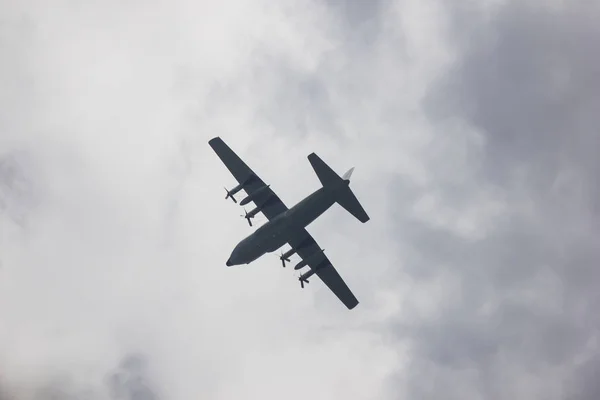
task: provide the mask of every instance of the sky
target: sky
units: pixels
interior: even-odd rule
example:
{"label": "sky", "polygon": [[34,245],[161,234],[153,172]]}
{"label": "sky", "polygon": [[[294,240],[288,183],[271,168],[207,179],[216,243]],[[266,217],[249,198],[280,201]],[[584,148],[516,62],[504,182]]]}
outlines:
{"label": "sky", "polygon": [[[316,1],[308,0],[165,1],[0,1],[0,400],[163,400],[264,398],[313,399],[600,399],[600,317],[600,164],[598,160],[600,113],[599,5],[579,0],[498,0],[450,2],[439,0]],[[339,173],[356,166],[351,186],[372,219],[364,225],[336,205],[308,228],[361,303],[350,312],[316,278],[302,291],[292,268],[284,268],[272,253],[247,266],[227,268],[224,264],[236,243],[253,231],[240,216],[244,210],[225,198],[224,188],[236,183],[206,142],[219,135],[291,206],[320,186],[305,156],[314,151]]]}

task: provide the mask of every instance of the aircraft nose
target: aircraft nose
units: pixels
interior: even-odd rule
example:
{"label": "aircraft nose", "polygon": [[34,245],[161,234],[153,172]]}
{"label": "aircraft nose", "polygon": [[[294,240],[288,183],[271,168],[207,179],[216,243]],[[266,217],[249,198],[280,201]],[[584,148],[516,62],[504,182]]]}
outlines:
{"label": "aircraft nose", "polygon": [[242,263],[243,257],[240,257],[240,252],[237,246],[230,255],[229,259],[225,262],[227,266],[232,266],[239,265]]}

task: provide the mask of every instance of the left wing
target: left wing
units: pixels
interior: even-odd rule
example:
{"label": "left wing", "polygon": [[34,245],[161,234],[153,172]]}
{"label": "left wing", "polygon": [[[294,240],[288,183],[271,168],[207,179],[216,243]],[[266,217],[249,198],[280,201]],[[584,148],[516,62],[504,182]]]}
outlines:
{"label": "left wing", "polygon": [[208,142],[211,147],[229,170],[238,182],[238,186],[228,192],[227,197],[233,197],[233,195],[243,189],[251,199],[255,203],[257,207],[246,216],[250,225],[250,220],[256,213],[261,212],[270,220],[283,212],[288,210],[287,206],[283,203],[270,187],[268,187],[260,177],[251,169],[246,164],[220,137],[215,137]]}
{"label": "left wing", "polygon": [[302,229],[299,234],[293,236],[289,242],[294,252],[300,256],[305,264],[311,269],[299,277],[301,284],[308,283],[307,279],[315,273],[348,309],[352,309],[358,305],[358,301],[322,250],[306,229]]}

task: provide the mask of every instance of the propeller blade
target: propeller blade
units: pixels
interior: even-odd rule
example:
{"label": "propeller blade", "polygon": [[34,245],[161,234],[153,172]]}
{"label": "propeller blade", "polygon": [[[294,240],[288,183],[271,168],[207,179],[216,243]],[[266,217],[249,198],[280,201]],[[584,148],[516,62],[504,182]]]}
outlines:
{"label": "propeller blade", "polygon": [[289,258],[285,258],[284,256],[284,252],[282,250],[281,253],[279,256],[279,258],[282,262],[283,267],[285,268],[286,265],[285,264],[286,262],[290,262],[290,260]]}
{"label": "propeller blade", "polygon": [[225,186],[224,188],[227,194],[225,198],[226,199],[230,198],[235,202],[233,203],[237,203],[237,201],[233,195],[231,193]]}
{"label": "propeller blade", "polygon": [[245,214],[241,214],[240,216],[245,218],[248,222],[249,226],[252,227],[251,216],[249,216],[247,211],[244,207],[244,210]]}
{"label": "propeller blade", "polygon": [[309,281],[301,275],[299,276],[299,280],[301,284],[301,288],[305,288],[304,287],[305,282],[307,285],[309,282]]}

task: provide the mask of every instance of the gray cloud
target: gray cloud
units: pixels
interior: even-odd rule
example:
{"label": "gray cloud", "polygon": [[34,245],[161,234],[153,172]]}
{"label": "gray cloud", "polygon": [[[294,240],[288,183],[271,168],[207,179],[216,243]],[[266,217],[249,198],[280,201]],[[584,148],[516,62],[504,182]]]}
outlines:
{"label": "gray cloud", "polygon": [[[598,221],[598,163],[593,149],[598,148],[600,118],[592,111],[600,106],[597,76],[600,61],[592,47],[600,38],[600,32],[594,22],[600,15],[598,10],[576,2],[554,8],[534,2],[508,2],[492,12],[487,20],[481,9],[451,9],[451,25],[458,54],[456,64],[433,86],[424,103],[434,125],[440,132],[457,120],[479,133],[483,142],[478,161],[470,164],[473,179],[458,185],[440,182],[442,189],[436,191],[437,203],[459,208],[484,187],[494,191],[504,207],[488,234],[473,241],[432,224],[433,218],[419,219],[409,216],[399,220],[398,239],[416,255],[410,274],[422,280],[446,279],[433,316],[415,312],[412,320],[402,318],[397,332],[412,344],[408,376],[395,390],[406,389],[412,398],[594,398],[599,395],[593,378],[577,366],[581,359],[597,359],[597,350],[593,346],[600,323],[593,310],[598,308],[600,275],[596,266],[600,260]],[[420,266],[430,271],[425,275],[416,271]]]}
{"label": "gray cloud", "polygon": [[491,26],[487,25],[488,21],[463,11],[455,13],[455,26],[460,30],[458,46],[462,56],[455,71],[442,82],[443,89],[432,94],[443,110],[457,112],[483,132],[488,142],[485,160],[488,174],[505,173],[519,164],[527,166],[530,172],[553,176],[568,163],[576,163],[589,172],[597,167],[589,149],[594,148],[598,139],[595,128],[597,123],[594,107],[599,102],[596,78],[600,62],[594,48],[600,29],[592,22],[599,10],[581,2],[572,2],[568,6],[542,7],[536,2],[514,2],[500,8],[493,17]]}
{"label": "gray cloud", "polygon": [[107,382],[111,394],[115,399],[132,400],[158,400],[158,397],[147,378],[147,363],[143,356],[134,354],[126,357],[120,364],[117,370],[109,375]]}
{"label": "gray cloud", "polygon": [[94,376],[85,381],[79,381],[68,375],[45,376],[35,385],[28,381],[25,385],[17,385],[7,388],[0,385],[0,399],[62,400],[93,400],[97,399],[124,400],[159,400],[153,381],[149,377],[148,364],[144,357],[138,354],[129,354],[124,357],[116,368],[112,368],[103,375]]}
{"label": "gray cloud", "polygon": [[8,219],[17,224],[21,225],[25,223],[27,215],[34,207],[36,198],[35,185],[30,178],[32,165],[28,156],[21,152],[13,152],[15,153],[4,154],[0,159],[0,210]]}

